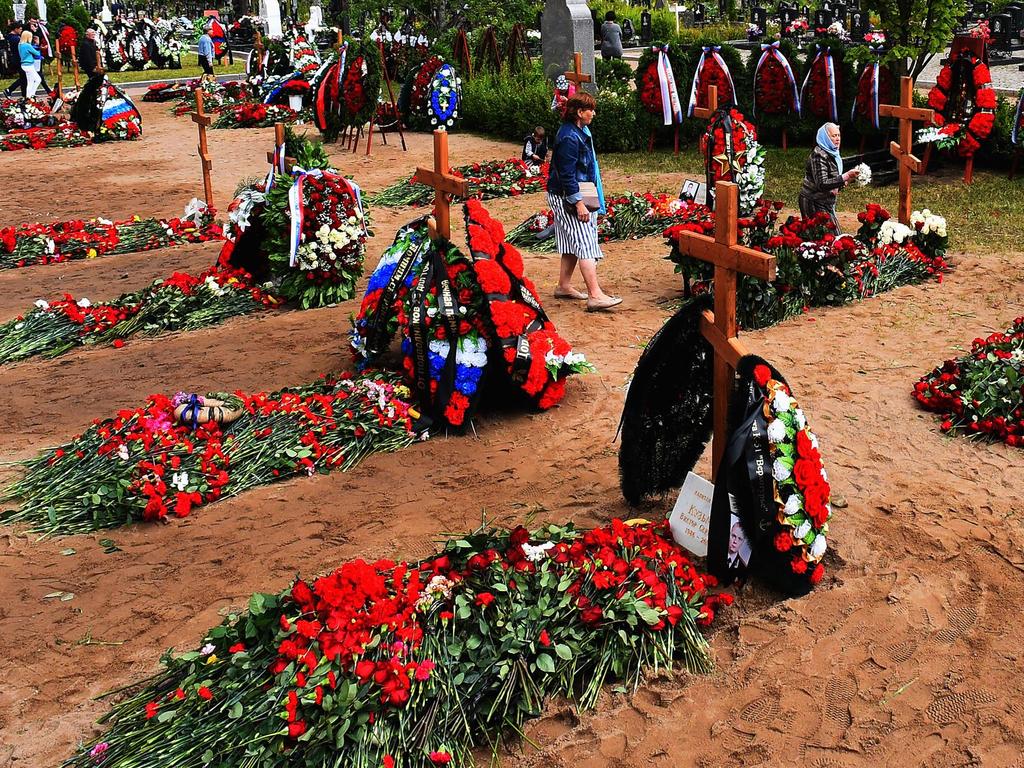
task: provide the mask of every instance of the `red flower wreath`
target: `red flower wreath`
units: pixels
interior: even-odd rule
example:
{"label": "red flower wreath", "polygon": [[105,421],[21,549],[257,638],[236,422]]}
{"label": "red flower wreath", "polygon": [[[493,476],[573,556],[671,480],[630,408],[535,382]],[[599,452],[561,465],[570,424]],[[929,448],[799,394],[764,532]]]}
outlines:
{"label": "red flower wreath", "polygon": [[754,114],[759,115],[781,115],[791,113],[796,111],[793,88],[785,69],[780,61],[773,56],[768,56],[757,73],[757,78],[754,84]]}
{"label": "red flower wreath", "polygon": [[712,55],[707,55],[705,59],[701,70],[694,75],[698,80],[696,96],[696,107],[705,108],[709,105],[708,91],[711,85],[717,86],[718,103],[723,104],[736,101],[729,75]]}
{"label": "red flower wreath", "polygon": [[[963,157],[971,157],[980,147],[981,142],[987,138],[993,129],[996,104],[996,95],[993,89],[990,70],[975,54],[964,50],[942,68],[936,82],[928,96],[928,106],[935,111],[934,124],[944,128],[943,133],[956,139],[959,154]],[[957,92],[953,93],[953,72],[955,67],[962,68],[966,75],[957,85]],[[973,106],[968,116],[962,108],[965,102]]]}
{"label": "red flower wreath", "polygon": [[734,172],[742,168],[743,158],[748,148],[748,141],[756,141],[757,137],[756,130],[737,109],[730,109],[730,115],[732,122],[732,142],[733,156],[736,162],[736,168],[730,167],[728,161],[720,158],[727,158],[725,130],[720,123],[715,126],[713,134],[707,132],[700,138],[700,150],[703,156],[707,157],[708,142],[713,141],[712,161],[710,170],[716,183],[718,180],[734,181]]}
{"label": "red flower wreath", "polygon": [[[855,116],[873,126],[875,122],[874,118],[873,77],[873,63],[868,63],[864,68],[858,81],[854,109]],[[896,81],[891,69],[887,66],[879,65],[878,104],[893,103],[896,97]]]}
{"label": "red flower wreath", "polygon": [[663,109],[660,81],[658,73],[658,60],[656,56],[646,68],[642,74],[638,93],[641,103],[650,114],[662,115]]}
{"label": "red flower wreath", "polygon": [[363,86],[363,76],[362,72],[364,61],[363,56],[358,56],[348,64],[343,82],[344,104],[348,115],[357,115],[366,107],[366,96]]}
{"label": "red flower wreath", "polygon": [[[829,81],[827,69],[827,57],[824,50],[813,60],[802,98],[802,105],[804,114],[816,118],[826,120],[831,118],[831,97],[829,91]],[[843,78],[841,60],[833,53],[830,61],[840,71],[834,72],[835,92],[835,100],[837,105],[842,103]]]}

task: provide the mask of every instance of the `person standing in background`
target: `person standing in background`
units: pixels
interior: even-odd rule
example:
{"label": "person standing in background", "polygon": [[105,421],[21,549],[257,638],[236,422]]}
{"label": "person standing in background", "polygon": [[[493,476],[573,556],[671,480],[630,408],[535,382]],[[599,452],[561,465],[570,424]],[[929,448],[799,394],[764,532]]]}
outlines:
{"label": "person standing in background", "polygon": [[42,55],[38,48],[33,44],[33,33],[29,30],[23,30],[19,45],[19,57],[25,77],[25,99],[33,99],[41,80],[37,65],[42,60]]}
{"label": "person standing in background", "polygon": [[202,68],[204,73],[201,78],[202,82],[215,82],[213,66],[214,52],[214,47],[212,39],[210,35],[210,24],[208,23],[204,29],[204,31],[198,42],[198,58],[199,64]]}
{"label": "person standing in background", "polygon": [[601,27],[601,54],[603,59],[621,59],[623,56],[622,39],[622,30],[616,19],[616,15],[614,11],[608,11],[605,16],[605,21]]}

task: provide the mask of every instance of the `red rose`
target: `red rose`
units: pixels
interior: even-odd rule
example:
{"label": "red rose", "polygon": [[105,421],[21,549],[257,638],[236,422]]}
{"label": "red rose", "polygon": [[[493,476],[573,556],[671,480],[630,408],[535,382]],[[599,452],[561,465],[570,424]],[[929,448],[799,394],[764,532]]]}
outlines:
{"label": "red rose", "polygon": [[824,568],[822,564],[818,563],[814,569],[810,577],[810,582],[815,585],[819,583],[823,577],[824,573]]}
{"label": "red rose", "polygon": [[208,687],[203,686],[198,689],[198,694],[203,700],[209,701],[213,699],[213,695]]}
{"label": "red rose", "polygon": [[493,594],[488,592],[483,592],[478,594],[477,595],[475,601],[477,605],[486,608],[494,602],[495,598]]}

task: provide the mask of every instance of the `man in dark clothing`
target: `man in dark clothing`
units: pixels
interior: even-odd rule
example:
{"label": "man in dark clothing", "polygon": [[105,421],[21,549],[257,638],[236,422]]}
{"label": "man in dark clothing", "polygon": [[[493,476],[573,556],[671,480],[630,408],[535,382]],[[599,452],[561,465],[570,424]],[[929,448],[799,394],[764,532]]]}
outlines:
{"label": "man in dark clothing", "polygon": [[525,139],[522,155],[522,160],[531,165],[539,165],[544,162],[548,153],[548,147],[543,126],[537,126],[532,134]]}
{"label": "man in dark clothing", "polygon": [[14,70],[11,74],[17,73],[17,79],[6,88],[3,95],[8,98],[13,96],[14,88],[20,88],[22,93],[22,98],[25,98],[26,92],[26,80],[25,75],[21,68],[20,61],[20,56],[18,48],[21,34],[23,28],[21,22],[13,22],[9,27],[5,42],[9,49],[9,58],[13,62]]}
{"label": "man in dark clothing", "polygon": [[86,32],[78,47],[77,54],[79,70],[90,79],[94,77],[102,77],[105,73],[96,39],[96,29],[89,28]]}

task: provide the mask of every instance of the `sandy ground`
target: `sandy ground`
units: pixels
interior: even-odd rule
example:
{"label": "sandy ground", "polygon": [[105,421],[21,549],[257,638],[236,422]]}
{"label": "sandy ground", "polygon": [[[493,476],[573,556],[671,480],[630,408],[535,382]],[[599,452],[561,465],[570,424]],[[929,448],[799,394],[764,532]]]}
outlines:
{"label": "sandy ground", "polygon": [[[909,287],[859,305],[817,312],[745,337],[749,347],[775,363],[793,384],[821,440],[834,488],[850,501],[832,523],[837,561],[823,586],[803,600],[783,600],[757,586],[746,587],[710,632],[718,669],[708,677],[657,679],[632,696],[607,692],[596,711],[579,717],[557,702],[526,731],[532,743],[501,757],[504,766],[854,766],[1022,766],[1024,707],[1019,613],[1024,587],[1019,489],[1024,486],[1024,454],[1017,450],[943,437],[933,417],[917,409],[908,393],[915,378],[958,348],[1024,314],[1020,254],[967,256],[944,283]],[[600,272],[608,290],[626,296],[621,312],[587,315],[578,304],[548,300],[550,313],[562,333],[595,362],[601,373],[572,379],[564,406],[543,414],[481,414],[473,437],[433,439],[394,455],[375,456],[351,473],[290,481],[201,509],[189,520],[40,542],[16,529],[0,531],[0,767],[55,765],[94,730],[107,705],[92,697],[153,673],[166,647],[192,648],[229,608],[241,607],[253,591],[282,589],[297,572],[310,576],[354,557],[422,557],[444,533],[474,527],[482,517],[503,522],[575,519],[582,526],[629,514],[618,490],[614,436],[627,376],[679,287],[658,239],[609,246]],[[20,459],[80,431],[91,419],[143,401],[148,393],[231,388],[273,389],[347,367],[344,331],[357,302],[330,309],[259,314],[202,331],[74,352],[54,361],[31,361],[0,369],[0,459]],[[89,215],[175,214],[201,189],[192,123],[166,116],[166,106],[142,104],[147,136],[137,143],[0,155],[0,177],[20,179],[0,203],[0,224]],[[95,300],[111,297],[177,269],[197,270],[214,260],[217,244],[0,273],[0,320],[15,316],[36,298],[68,290]],[[216,191],[223,206],[238,180],[263,171],[270,129],[211,132]],[[371,159],[332,150],[338,165],[372,192],[400,178],[428,158],[429,136],[414,135],[408,152],[375,145]],[[512,145],[459,135],[452,139],[453,163],[511,156]],[[409,212],[376,210],[368,272]],[[543,204],[542,195],[491,203],[492,212],[509,227]],[[527,255],[527,270],[541,286],[553,287],[558,264],[553,256]],[[678,187],[678,178],[612,178],[611,190]],[[42,598],[57,589],[75,594],[67,603]],[[667,500],[642,511],[651,518],[669,509]],[[102,538],[114,538],[121,551],[104,555]],[[487,501],[475,490],[487,483]]]}

